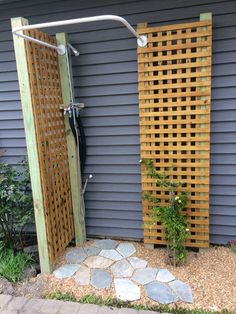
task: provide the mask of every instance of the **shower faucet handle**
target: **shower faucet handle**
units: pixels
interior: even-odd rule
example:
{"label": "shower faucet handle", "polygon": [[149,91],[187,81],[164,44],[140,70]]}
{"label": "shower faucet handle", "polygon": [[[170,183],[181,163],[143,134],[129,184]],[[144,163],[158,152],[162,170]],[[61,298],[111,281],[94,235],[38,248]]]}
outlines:
{"label": "shower faucet handle", "polygon": [[79,117],[80,113],[80,109],[81,111],[84,107],[84,103],[72,103],[71,106],[71,110],[74,111],[75,111],[76,118],[77,117]]}
{"label": "shower faucet handle", "polygon": [[75,108],[79,110],[84,109],[85,106],[84,103],[72,103],[70,106],[73,108]]}
{"label": "shower faucet handle", "polygon": [[63,110],[63,114],[64,116],[69,115],[67,116],[71,117],[72,113],[71,107],[70,106],[66,107],[64,106],[60,106],[60,109]]}
{"label": "shower faucet handle", "polygon": [[76,115],[78,118],[79,114],[79,111],[85,107],[84,103],[70,103],[69,105],[65,106],[66,105],[62,105],[61,104],[60,109],[64,111],[63,112],[64,116],[68,115],[70,118],[72,115],[72,110],[75,110],[76,111]]}

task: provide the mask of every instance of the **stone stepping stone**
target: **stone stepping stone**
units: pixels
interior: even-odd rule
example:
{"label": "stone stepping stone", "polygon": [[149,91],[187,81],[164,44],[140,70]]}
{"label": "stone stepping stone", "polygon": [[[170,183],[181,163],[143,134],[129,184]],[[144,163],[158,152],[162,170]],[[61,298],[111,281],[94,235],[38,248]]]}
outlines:
{"label": "stone stepping stone", "polygon": [[117,262],[111,267],[112,272],[114,276],[115,277],[122,278],[131,277],[133,273],[134,269],[133,268],[127,260],[124,259]]}
{"label": "stone stepping stone", "polygon": [[176,295],[183,301],[189,303],[193,303],[192,289],[191,288],[189,285],[179,280],[175,280],[171,282],[169,282],[169,285]]}
{"label": "stone stepping stone", "polygon": [[176,302],[178,299],[178,298],[168,286],[163,283],[162,283],[155,281],[144,286],[145,288],[146,295],[151,299],[161,304],[168,304]]}
{"label": "stone stepping stone", "polygon": [[142,285],[148,284],[149,283],[155,280],[157,275],[158,269],[156,268],[146,268],[142,269],[139,269],[135,270],[134,275],[133,273],[132,280],[133,280]]}
{"label": "stone stepping stone", "polygon": [[90,268],[99,268],[104,269],[109,267],[115,262],[111,260],[101,256],[89,256],[84,262],[84,264]]}
{"label": "stone stepping stone", "polygon": [[114,279],[114,280],[116,295],[117,298],[126,301],[132,301],[139,300],[140,298],[140,288],[131,281],[132,280],[126,279]]}
{"label": "stone stepping stone", "polygon": [[147,261],[144,260],[137,257],[132,257],[128,258],[128,260],[134,269],[136,269],[145,268],[147,265]]}
{"label": "stone stepping stone", "polygon": [[159,269],[158,273],[157,274],[156,280],[162,282],[167,282],[165,283],[175,280],[175,278],[171,272],[166,269]]}
{"label": "stone stepping stone", "polygon": [[90,283],[90,269],[88,267],[81,265],[80,266],[74,277],[75,280],[77,284],[82,286],[85,285],[89,285]]}
{"label": "stone stepping stone", "polygon": [[109,239],[106,239],[102,240],[96,240],[93,244],[93,246],[97,247],[101,249],[113,249],[119,244],[114,240]]}
{"label": "stone stepping stone", "polygon": [[72,264],[78,264],[82,262],[86,259],[87,256],[83,248],[75,248],[66,253],[66,259],[67,263]]}
{"label": "stone stepping stone", "polygon": [[112,280],[112,278],[110,274],[107,271],[99,269],[97,269],[92,271],[91,282],[92,286],[97,289],[102,289],[109,288],[111,284]]}
{"label": "stone stepping stone", "polygon": [[133,244],[131,243],[122,243],[117,247],[117,251],[124,257],[128,257],[132,255],[136,252],[136,250]]}
{"label": "stone stepping stone", "polygon": [[56,278],[59,279],[67,278],[73,276],[78,269],[79,269],[80,265],[76,264],[68,264],[64,265],[55,270],[53,273]]}
{"label": "stone stepping stone", "polygon": [[86,246],[88,247],[84,247],[84,250],[87,256],[95,256],[99,255],[99,254],[101,251],[101,249],[96,247],[90,246]]}
{"label": "stone stepping stone", "polygon": [[102,250],[99,254],[99,256],[102,256],[110,259],[114,261],[118,261],[122,259],[123,257],[114,249],[106,249]]}

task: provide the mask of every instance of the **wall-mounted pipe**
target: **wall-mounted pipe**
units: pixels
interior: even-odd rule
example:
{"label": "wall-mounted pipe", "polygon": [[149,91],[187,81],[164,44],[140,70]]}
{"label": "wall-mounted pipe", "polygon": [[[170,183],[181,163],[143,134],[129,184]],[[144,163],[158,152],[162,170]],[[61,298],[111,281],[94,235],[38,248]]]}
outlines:
{"label": "wall-mounted pipe", "polygon": [[111,20],[120,22],[137,38],[137,42],[138,46],[143,47],[147,46],[147,36],[143,35],[139,35],[133,27],[123,18],[119,16],[113,15],[101,15],[99,16],[88,17],[82,18],[74,19],[59,21],[29,25],[24,26],[15,28],[12,31],[13,35],[15,35],[23,38],[26,40],[34,42],[56,50],[61,55],[65,54],[65,46],[63,45],[56,46],[26,35],[22,32],[26,30],[45,28],[61,26],[68,25],[85,23],[98,21]]}

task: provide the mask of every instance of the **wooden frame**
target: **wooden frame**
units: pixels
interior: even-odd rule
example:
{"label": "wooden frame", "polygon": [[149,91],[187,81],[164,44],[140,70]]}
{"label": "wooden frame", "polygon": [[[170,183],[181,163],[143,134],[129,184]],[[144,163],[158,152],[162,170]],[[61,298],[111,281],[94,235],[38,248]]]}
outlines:
{"label": "wooden frame", "polygon": [[[199,22],[169,25],[157,27],[148,27],[146,23],[138,25],[139,35],[148,35],[148,47],[138,48],[139,90],[140,135],[141,159],[153,159],[156,170],[161,172],[169,170],[174,179],[186,183],[184,190],[191,192],[190,199],[187,206],[188,220],[190,234],[186,245],[190,247],[204,248],[209,246],[209,187],[210,165],[210,114],[211,92],[211,66],[212,44],[212,13],[202,13]],[[147,224],[152,221],[150,214],[153,205],[143,199],[144,242],[148,244],[166,244],[162,224],[158,221],[154,224]],[[163,205],[169,200],[168,192],[164,189],[156,186],[143,167],[142,172],[142,189],[144,193],[151,192]]]}
{"label": "wooden frame", "polygon": [[[28,72],[27,60],[25,42],[22,38],[14,36],[13,37],[18,76],[21,98],[22,107],[23,113],[27,147],[29,165],[33,197],[34,203],[36,228],[38,237],[38,246],[41,270],[42,273],[50,273],[52,270],[52,265],[49,259],[49,253],[46,229],[45,214],[44,215],[45,210],[43,200],[42,188],[40,176],[39,159],[38,155],[36,134],[32,104],[30,82]],[[12,28],[28,25],[28,20],[21,17],[11,19]]]}
{"label": "wooden frame", "polygon": [[[50,273],[53,269],[53,265],[70,241],[75,237],[76,244],[82,244],[85,239],[85,221],[83,216],[84,210],[84,202],[82,194],[81,177],[76,145],[74,137],[70,128],[68,117],[63,117],[63,106],[68,107],[70,100],[69,84],[66,55],[58,57],[58,53],[50,48],[26,41],[20,37],[14,36],[14,43],[20,90],[26,138],[34,205],[41,271],[43,273]],[[66,45],[67,39],[65,34],[58,34],[57,39],[37,30],[30,30],[29,35],[43,40],[51,44],[62,43]],[[12,28],[27,25],[28,21],[22,18],[13,18],[12,23]]]}
{"label": "wooden frame", "polygon": [[[81,172],[78,166],[80,164],[80,160],[77,152],[77,148],[73,133],[70,127],[69,122],[68,116],[65,116],[65,124],[67,140],[68,153],[68,157],[70,173],[70,177],[72,198],[73,211],[74,221],[75,235],[76,245],[81,244],[86,240],[85,222],[84,219],[83,214],[85,211],[85,207],[82,192]],[[59,66],[60,68],[61,82],[63,103],[65,107],[68,107],[70,100],[70,87],[68,73],[67,65],[67,61],[65,55],[59,55]],[[62,44],[66,46],[68,40],[66,33],[56,33],[57,45]],[[71,61],[70,63],[71,79],[72,77]]]}

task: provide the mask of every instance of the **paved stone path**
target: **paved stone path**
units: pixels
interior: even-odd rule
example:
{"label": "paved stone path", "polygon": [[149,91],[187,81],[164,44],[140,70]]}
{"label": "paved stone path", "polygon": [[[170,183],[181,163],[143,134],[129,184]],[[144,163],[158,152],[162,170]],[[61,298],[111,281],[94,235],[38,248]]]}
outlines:
{"label": "paved stone path", "polygon": [[29,299],[22,297],[14,297],[7,295],[0,295],[0,314],[154,314],[159,312],[147,311],[138,311],[131,309],[127,309],[125,308],[119,309],[111,307],[99,306],[91,304],[82,304],[71,302],[66,302],[54,300],[33,299]]}
{"label": "paved stone path", "polygon": [[189,303],[193,303],[192,291],[189,285],[175,278],[173,274],[166,269],[161,269],[148,267],[147,261],[134,256],[136,252],[135,246],[131,243],[119,243],[113,240],[108,239],[106,240],[96,240],[92,245],[76,248],[72,248],[66,255],[67,264],[62,266],[54,271],[55,277],[60,279],[74,277],[77,284],[82,286],[91,284],[96,289],[107,289],[114,283],[117,298],[126,301],[133,301],[141,299],[141,291],[140,287],[143,286],[147,297],[161,304],[168,304],[177,302],[179,300]]}

